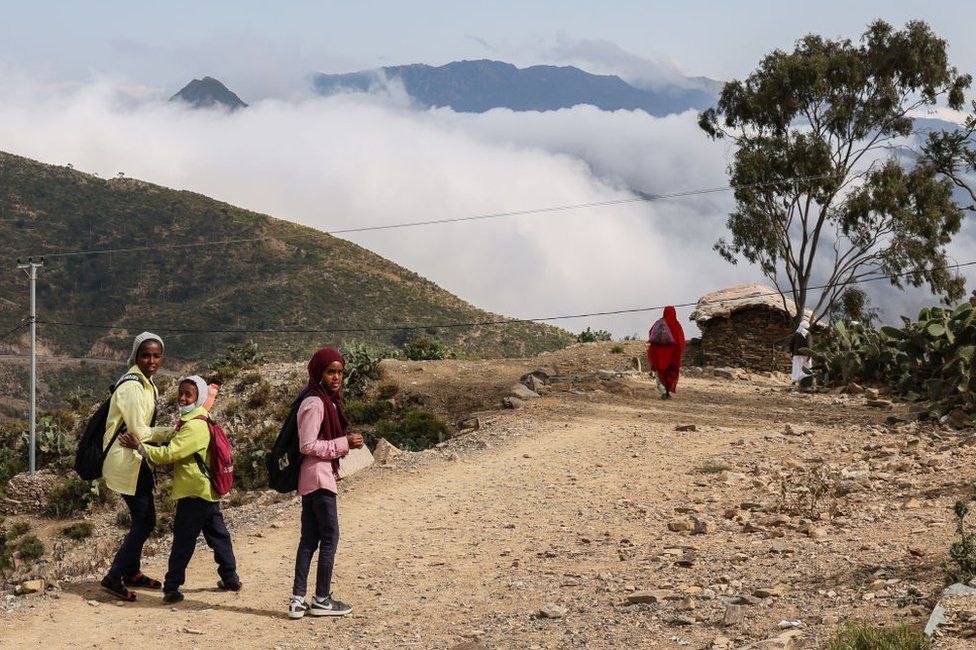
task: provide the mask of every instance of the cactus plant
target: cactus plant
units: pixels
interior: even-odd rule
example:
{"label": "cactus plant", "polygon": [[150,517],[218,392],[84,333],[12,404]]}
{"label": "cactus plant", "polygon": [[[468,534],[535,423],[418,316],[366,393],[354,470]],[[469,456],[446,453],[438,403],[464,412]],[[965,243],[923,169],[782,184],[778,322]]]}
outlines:
{"label": "cactus plant", "polygon": [[886,326],[878,330],[858,324],[835,323],[832,335],[809,351],[814,360],[814,372],[823,384],[845,385],[851,382],[886,385],[908,400],[928,402],[930,416],[939,417],[958,407],[969,413],[976,413],[976,311],[971,303],[966,302],[953,309],[937,307],[923,308],[915,321],[903,318],[903,328]]}

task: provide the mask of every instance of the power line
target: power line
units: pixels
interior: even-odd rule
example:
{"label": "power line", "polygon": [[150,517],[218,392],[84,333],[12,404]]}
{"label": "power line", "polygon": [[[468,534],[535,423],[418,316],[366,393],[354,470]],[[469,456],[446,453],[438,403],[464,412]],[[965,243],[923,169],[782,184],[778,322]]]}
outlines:
{"label": "power line", "polygon": [[[162,331],[178,334],[340,334],[400,331],[430,329],[447,329],[531,323],[539,323],[582,318],[639,313],[660,310],[667,306],[678,308],[695,307],[702,301],[694,301],[653,306],[601,311],[577,314],[517,319],[501,319],[481,321],[452,323],[438,323],[375,327],[311,329],[304,328],[284,329],[215,329],[193,328],[156,328]],[[808,291],[859,284],[907,276],[917,273],[919,269],[896,274],[880,274],[863,278],[858,280],[808,287]],[[39,320],[38,324],[47,325],[82,328],[127,331],[140,328],[113,325]],[[732,302],[750,300],[760,297],[783,296],[783,292],[772,291],[736,298],[726,299],[719,302]],[[976,265],[976,260],[950,265],[946,267],[957,269]]]}
{"label": "power line", "polygon": [[30,323],[22,319],[22,321],[16,326],[10,330],[0,335],[0,340],[6,339],[9,336],[22,329]]}
{"label": "power line", "polygon": [[[459,223],[529,215],[640,203],[747,189],[756,189],[789,183],[820,180],[834,176],[833,173],[813,176],[796,177],[743,185],[730,185],[718,187],[659,194],[647,194],[636,197],[559,206],[555,206],[514,211],[483,214],[479,215],[366,226],[320,231],[325,234],[334,236],[338,235],[454,223]],[[251,238],[241,238],[213,241],[178,244],[167,244],[84,250],[42,253],[45,258],[56,258],[163,250],[174,250],[210,246],[217,246],[287,239],[282,237],[263,236]]]}

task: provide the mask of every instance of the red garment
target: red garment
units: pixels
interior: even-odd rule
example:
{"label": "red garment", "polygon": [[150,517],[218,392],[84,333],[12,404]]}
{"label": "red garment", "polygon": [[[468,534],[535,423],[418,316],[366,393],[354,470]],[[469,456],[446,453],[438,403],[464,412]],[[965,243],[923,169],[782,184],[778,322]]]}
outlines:
{"label": "red garment", "polygon": [[682,328],[676,317],[676,310],[672,305],[665,308],[663,317],[675,341],[673,345],[662,345],[654,343],[649,343],[648,352],[648,360],[652,371],[656,372],[659,380],[668,392],[675,392],[679,376],[682,358],[686,344],[684,333]]}

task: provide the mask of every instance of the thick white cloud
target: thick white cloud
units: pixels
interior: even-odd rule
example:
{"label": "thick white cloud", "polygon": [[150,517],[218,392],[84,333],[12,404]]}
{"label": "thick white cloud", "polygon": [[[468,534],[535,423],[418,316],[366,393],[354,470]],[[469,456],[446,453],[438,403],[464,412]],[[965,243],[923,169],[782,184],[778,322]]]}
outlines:
{"label": "thick white cloud", "polygon": [[[11,82],[0,104],[0,149],[110,177],[118,172],[175,188],[197,191],[238,205],[326,230],[634,198],[634,191],[657,194],[723,186],[727,152],[723,144],[708,141],[698,130],[694,113],[657,118],[638,112],[604,112],[586,106],[546,113],[516,113],[500,109],[481,114],[459,114],[443,109],[418,112],[396,88],[382,95],[357,94],[290,101],[263,100],[233,114],[193,110],[159,101],[133,102],[147,93],[113,81],[78,87],[44,88]],[[512,316],[535,317],[692,301],[705,292],[736,282],[760,279],[757,271],[747,266],[729,267],[712,250],[732,201],[728,192],[698,196],[453,224],[347,235],[350,239],[416,271],[480,307]],[[607,328],[619,335],[644,332],[656,314],[637,314],[563,322],[569,329]]]}

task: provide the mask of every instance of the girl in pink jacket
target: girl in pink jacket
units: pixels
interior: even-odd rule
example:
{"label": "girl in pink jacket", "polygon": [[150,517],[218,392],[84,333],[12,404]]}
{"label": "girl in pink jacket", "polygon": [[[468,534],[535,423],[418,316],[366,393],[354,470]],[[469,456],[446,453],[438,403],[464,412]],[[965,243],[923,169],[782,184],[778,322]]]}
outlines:
{"label": "girl in pink jacket", "polygon": [[[342,408],[343,357],[334,348],[324,348],[317,351],[308,364],[309,383],[295,401],[301,401],[297,416],[300,450],[303,456],[299,477],[298,491],[302,498],[301,535],[296,555],[293,591],[288,610],[289,617],[299,619],[307,613],[314,616],[342,616],[352,612],[352,607],[331,597],[331,583],[335,554],[339,538],[336,496],[339,461],[349,450],[364,446],[362,435],[348,433],[348,421]],[[310,605],[305,600],[309,567],[317,547],[319,551],[315,595]]]}

